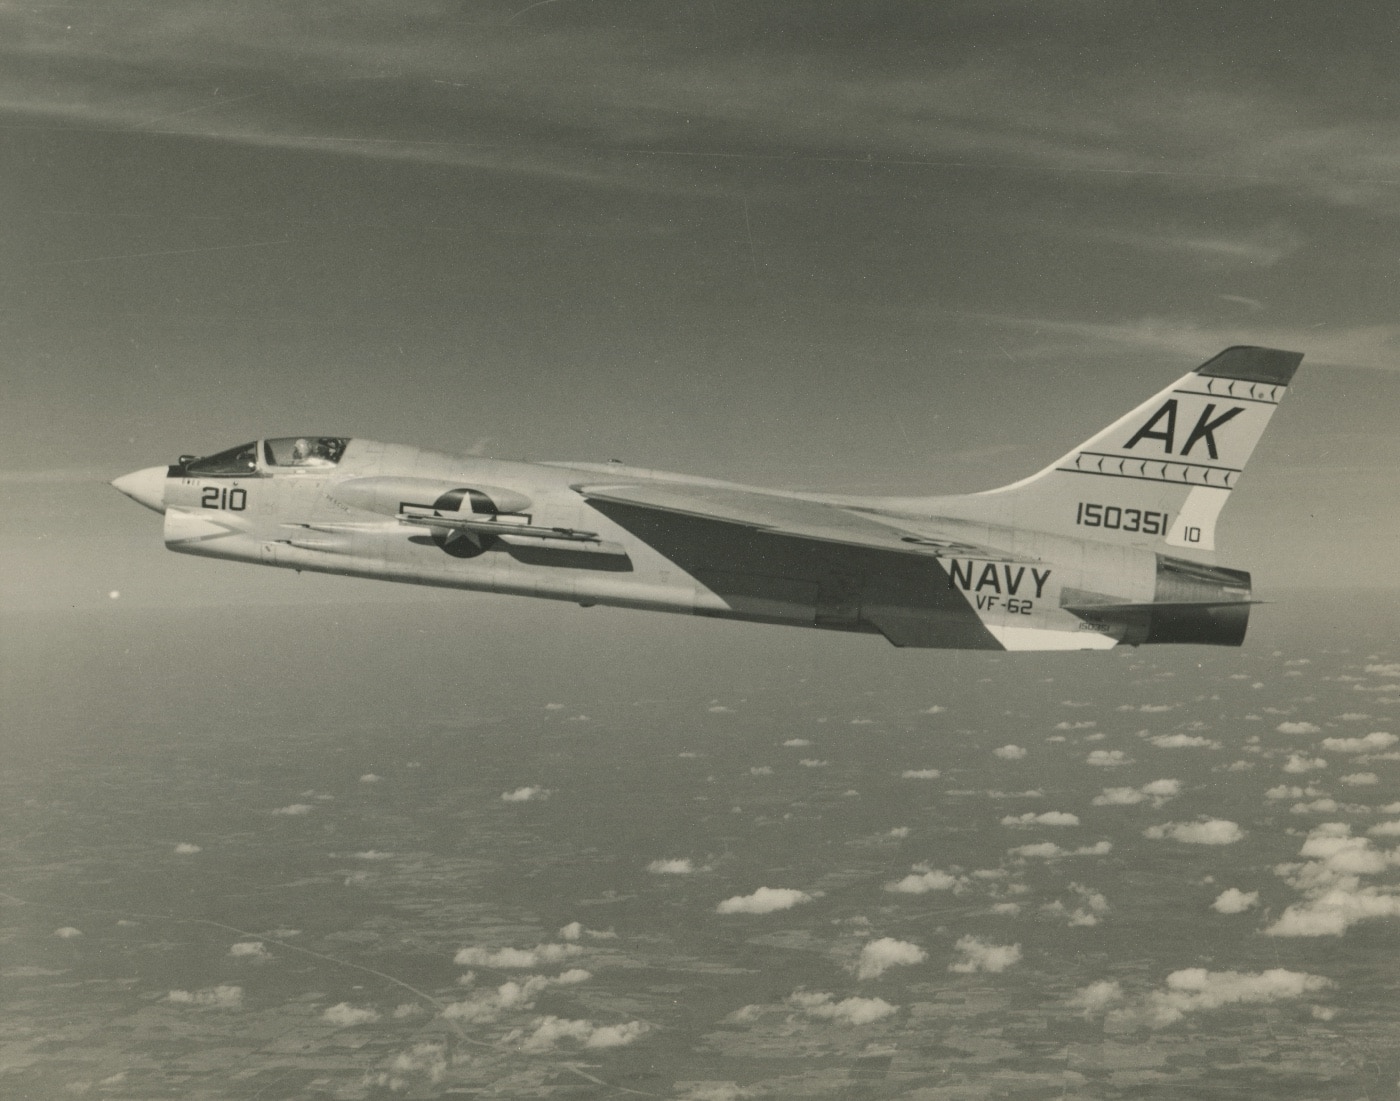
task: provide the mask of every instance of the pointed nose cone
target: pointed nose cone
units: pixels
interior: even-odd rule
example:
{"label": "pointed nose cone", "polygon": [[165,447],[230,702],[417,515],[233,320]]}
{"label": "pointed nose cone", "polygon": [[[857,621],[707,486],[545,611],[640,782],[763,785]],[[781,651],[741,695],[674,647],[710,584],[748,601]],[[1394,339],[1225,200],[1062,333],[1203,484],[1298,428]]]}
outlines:
{"label": "pointed nose cone", "polygon": [[161,513],[165,511],[164,496],[165,484],[168,468],[164,466],[154,466],[129,473],[114,480],[110,484],[120,492],[148,508]]}

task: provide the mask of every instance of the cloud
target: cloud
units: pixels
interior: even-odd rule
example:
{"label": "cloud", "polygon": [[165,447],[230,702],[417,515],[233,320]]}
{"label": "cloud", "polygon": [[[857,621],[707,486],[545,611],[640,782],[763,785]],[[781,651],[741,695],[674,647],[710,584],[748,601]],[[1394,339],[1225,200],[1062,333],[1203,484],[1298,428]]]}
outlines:
{"label": "cloud", "polygon": [[397,1054],[388,1062],[386,1070],[373,1075],[369,1082],[393,1093],[399,1093],[411,1088],[410,1077],[421,1077],[432,1085],[440,1084],[445,1077],[449,1064],[444,1047],[441,1043],[425,1042],[416,1044],[408,1051]]}
{"label": "cloud", "polygon": [[1312,786],[1305,788],[1294,785],[1278,785],[1269,789],[1265,793],[1266,799],[1273,800],[1296,799],[1305,797],[1314,797],[1322,794],[1322,790]]}
{"label": "cloud", "polygon": [[1368,838],[1352,837],[1347,823],[1323,823],[1310,832],[1300,851],[1306,862],[1280,865],[1274,870],[1305,897],[1303,902],[1289,906],[1278,920],[1263,931],[1270,936],[1340,936],[1356,922],[1400,915],[1400,896],[1377,887],[1361,885],[1361,876],[1378,874],[1400,864],[1400,850],[1385,851],[1374,848]]}
{"label": "cloud", "polygon": [[927,959],[927,952],[916,944],[889,937],[884,937],[867,943],[862,949],[855,967],[857,979],[862,980],[878,977],[892,967],[919,964]]}
{"label": "cloud", "polygon": [[797,991],[788,998],[788,1002],[809,1017],[855,1026],[865,1025],[880,1020],[897,1012],[897,1007],[879,998],[850,997],[837,1002],[833,994]]}
{"label": "cloud", "polygon": [[1167,823],[1150,827],[1143,834],[1150,839],[1170,839],[1189,844],[1212,845],[1232,844],[1241,840],[1245,835],[1236,822],[1220,819],[1203,819],[1195,822],[1185,823]]}
{"label": "cloud", "polygon": [[923,714],[937,714],[944,713],[947,709],[946,707],[939,705],[933,705],[920,712]]}
{"label": "cloud", "polygon": [[1286,721],[1281,723],[1275,728],[1277,732],[1293,735],[1308,735],[1320,733],[1322,728],[1308,721]]}
{"label": "cloud", "polygon": [[500,798],[502,802],[512,803],[547,799],[553,792],[540,786],[525,786],[502,794]]}
{"label": "cloud", "polygon": [[761,776],[772,775],[774,770],[769,766],[756,766],[750,767],[749,771],[750,775],[757,776]]}
{"label": "cloud", "polygon": [[928,769],[912,769],[903,771],[901,775],[902,779],[935,779],[939,778],[941,774],[940,770],[930,768]]}
{"label": "cloud", "polygon": [[907,838],[911,831],[909,827],[905,826],[891,828],[888,832],[888,836],[892,838],[899,839]]}
{"label": "cloud", "polygon": [[1040,907],[1043,912],[1063,917],[1071,927],[1091,927],[1097,925],[1101,917],[1109,912],[1110,907],[1106,898],[1102,893],[1076,883],[1071,883],[1070,887],[1077,897],[1078,904],[1072,909],[1062,901],[1058,900]]}
{"label": "cloud", "polygon": [[[1100,95],[1090,111],[1082,84],[1059,79],[1054,59],[1014,66],[992,61],[930,68],[914,77],[897,61],[882,70],[859,59],[835,77],[807,62],[796,46],[692,61],[677,39],[659,61],[626,35],[583,26],[565,36],[537,17],[512,20],[508,37],[482,24],[492,48],[484,57],[471,54],[432,19],[394,31],[386,20],[347,21],[312,35],[277,7],[250,10],[165,19],[139,12],[124,20],[92,18],[81,43],[37,17],[18,27],[20,37],[60,75],[81,67],[86,80],[21,93],[30,108],[107,126],[148,124],[263,143],[314,139],[293,113],[261,98],[185,118],[186,99],[173,97],[124,104],[101,79],[117,59],[138,59],[154,72],[218,52],[233,81],[297,69],[331,89],[363,72],[386,72],[387,96],[407,83],[432,103],[450,95],[476,129],[503,128],[527,114],[561,134],[577,134],[604,148],[644,138],[668,146],[684,138],[683,119],[697,118],[721,145],[763,139],[778,148],[843,157],[863,149],[878,157],[957,159],[1032,170],[1091,173],[1106,183],[1157,178],[1169,151],[1177,188],[1271,186],[1331,198],[1384,191],[1367,181],[1392,157],[1390,127],[1343,127],[1311,102],[1304,106],[1278,92],[1174,87],[1160,69],[1143,65],[1114,97]],[[1257,268],[1285,254],[1291,239],[1287,228],[1268,226],[1225,236],[1190,227],[1140,236],[1135,246],[1178,251]],[[525,160],[527,150],[486,153],[447,142],[388,142],[394,131],[372,122],[376,112],[346,132],[390,146],[380,156],[487,164]],[[647,106],[644,131],[629,105]],[[1132,143],[1107,138],[1132,133]]]}
{"label": "cloud", "polygon": [[715,911],[722,914],[762,914],[789,909],[795,906],[812,901],[812,896],[802,891],[789,888],[777,888],[761,887],[749,896],[735,896],[720,902]]}
{"label": "cloud", "polygon": [[810,740],[803,738],[792,738],[781,743],[785,747],[808,747],[813,744]]}
{"label": "cloud", "polygon": [[1092,800],[1095,807],[1132,807],[1136,804],[1151,800],[1154,807],[1159,807],[1182,794],[1182,782],[1178,780],[1153,780],[1138,787],[1107,787]]}
{"label": "cloud", "polygon": [[664,875],[688,875],[693,873],[694,869],[692,860],[688,858],[677,858],[673,859],[660,859],[650,862],[646,869],[650,874]]}
{"label": "cloud", "polygon": [[1028,751],[1024,748],[1014,744],[1009,744],[993,750],[993,754],[1000,758],[1008,760],[1019,760],[1025,757]]}
{"label": "cloud", "polygon": [[535,1019],[529,1029],[513,1029],[502,1038],[503,1044],[517,1044],[523,1051],[536,1052],[550,1051],[562,1043],[574,1044],[587,1049],[606,1049],[630,1045],[649,1030],[649,1026],[640,1020],[620,1024],[600,1026],[586,1020],[573,1020],[550,1016]]}
{"label": "cloud", "polygon": [[1051,859],[1069,856],[1105,855],[1113,849],[1111,841],[1103,840],[1090,845],[1068,850],[1052,842],[1046,841],[1019,846],[1008,850],[1009,855],[1024,858]]}
{"label": "cloud", "polygon": [[1220,894],[1211,905],[1212,909],[1222,914],[1238,914],[1246,911],[1257,905],[1259,895],[1257,891],[1247,893],[1235,888],[1229,888]]}
{"label": "cloud", "polygon": [[342,1002],[328,1008],[322,1013],[322,1019],[338,1027],[350,1027],[373,1022],[379,1020],[379,1015],[375,1010],[365,1007],[355,1007],[346,1002]]}
{"label": "cloud", "polygon": [[1359,772],[1345,775],[1339,778],[1341,783],[1348,786],[1373,786],[1379,784],[1379,778],[1375,772]]}
{"label": "cloud", "polygon": [[1050,858],[1065,855],[1066,851],[1057,844],[1049,841],[1019,846],[1009,850],[1009,854],[1025,858]]}
{"label": "cloud", "polygon": [[510,982],[501,984],[496,990],[481,992],[459,1001],[447,1003],[441,1010],[444,1019],[472,1024],[487,1024],[495,1022],[506,1009],[532,1008],[534,996],[548,985],[541,976],[533,976],[522,983]]}
{"label": "cloud", "polygon": [[1069,721],[1067,720],[1056,723],[1053,729],[1061,731],[1074,731],[1095,728],[1098,722],[1092,720],[1080,721]]}
{"label": "cloud", "polygon": [[1123,750],[1092,750],[1086,758],[1085,763],[1092,766],[1101,767],[1118,767],[1132,762]]}
{"label": "cloud", "polygon": [[1087,1014],[1102,1012],[1110,1006],[1122,1002],[1123,994],[1120,984],[1116,981],[1105,980],[1092,983],[1080,989],[1066,1001],[1071,1008],[1083,1010]]}
{"label": "cloud", "polygon": [[1400,663],[1389,663],[1387,664],[1367,664],[1364,670],[1366,673],[1384,677],[1400,677]]}
{"label": "cloud", "polygon": [[1384,870],[1390,863],[1400,861],[1396,853],[1385,854],[1371,848],[1370,841],[1350,836],[1350,827],[1343,823],[1326,823],[1311,831],[1300,850],[1300,856],[1323,860],[1331,870],[1352,874],[1373,874]]}
{"label": "cloud", "polygon": [[540,994],[551,987],[576,985],[592,978],[591,973],[582,969],[568,969],[555,978],[534,974],[521,980],[509,980],[490,990],[478,992],[468,998],[446,1005],[442,1010],[444,1018],[475,1024],[494,1023],[503,1013],[531,1009]]}
{"label": "cloud", "polygon": [[262,941],[244,941],[235,943],[230,947],[229,955],[236,957],[266,960],[272,958]]}
{"label": "cloud", "polygon": [[1308,803],[1295,803],[1290,809],[1290,813],[1297,814],[1316,813],[1331,814],[1338,810],[1338,803],[1333,798],[1320,798]]}
{"label": "cloud", "polygon": [[1001,825],[1005,826],[1018,827],[1038,825],[1057,826],[1078,826],[1080,822],[1079,818],[1072,813],[1060,811],[1048,811],[1039,814],[1028,812],[1018,816],[1004,816],[1001,820]]}
{"label": "cloud", "polygon": [[1327,768],[1327,762],[1320,758],[1309,758],[1296,754],[1291,754],[1283,767],[1283,771],[1294,774]]}
{"label": "cloud", "polygon": [[897,882],[885,884],[884,890],[897,893],[916,894],[924,894],[933,891],[959,889],[965,882],[955,875],[923,865],[915,865],[913,872]]}
{"label": "cloud", "polygon": [[1263,930],[1266,935],[1280,937],[1341,936],[1351,925],[1361,921],[1400,916],[1400,897],[1367,887],[1350,890],[1338,888],[1309,903],[1289,906],[1278,920]]}
{"label": "cloud", "polygon": [[1221,744],[1217,741],[1200,736],[1181,733],[1156,736],[1150,739],[1152,744],[1159,748],[1188,748],[1197,747],[1215,749],[1221,748]]}
{"label": "cloud", "polygon": [[370,784],[380,782],[382,778],[378,775],[373,773],[366,773],[359,777],[359,783]]}
{"label": "cloud", "polygon": [[454,956],[454,963],[459,966],[479,966],[496,969],[515,969],[536,968],[543,965],[558,963],[580,954],[583,950],[580,946],[570,943],[558,944],[540,944],[530,949],[505,948],[496,950],[473,946],[460,949]]}
{"label": "cloud", "polygon": [[1367,830],[1368,835],[1376,837],[1400,837],[1400,820],[1378,823]]}
{"label": "cloud", "polygon": [[180,842],[174,848],[174,853],[181,855],[190,855],[198,853],[202,851],[201,846],[192,843]]}
{"label": "cloud", "polygon": [[1390,748],[1400,739],[1388,732],[1373,732],[1359,738],[1343,738],[1331,737],[1323,739],[1322,747],[1330,751],[1351,754],[1383,751]]}
{"label": "cloud", "polygon": [[1141,790],[1130,787],[1110,787],[1103,789],[1101,794],[1093,798],[1092,804],[1098,806],[1117,806],[1134,805],[1145,801],[1148,797]]}
{"label": "cloud", "polygon": [[192,1005],[205,1008],[236,1009],[241,1007],[243,999],[243,989],[239,985],[221,984],[214,987],[196,991],[172,990],[167,994],[167,1000],[172,1003]]}
{"label": "cloud", "polygon": [[821,759],[813,759],[805,758],[798,761],[802,767],[815,768],[820,768],[829,766],[830,761]]}
{"label": "cloud", "polygon": [[965,935],[956,942],[955,948],[963,957],[949,965],[948,970],[959,973],[972,973],[979,972],[1000,973],[1019,961],[1022,955],[1020,944],[1000,946],[988,943],[972,935]]}
{"label": "cloud", "polygon": [[[1400,326],[1390,324],[1360,325],[1319,330],[1285,325],[1265,326],[1253,323],[1202,326],[1193,320],[1149,316],[1133,320],[1105,322],[1061,321],[1053,318],[981,314],[984,321],[1035,332],[1043,338],[1058,334],[1085,347],[1117,346],[1205,357],[1225,346],[1242,343],[1257,344],[1274,347],[1308,347],[1309,360],[1315,365],[1338,365],[1393,370],[1400,359]],[[1253,682],[1252,688],[1263,688],[1263,682]],[[1134,710],[1127,704],[1118,710]]]}
{"label": "cloud", "polygon": [[314,806],[307,804],[299,803],[286,806],[276,809],[271,812],[276,815],[291,816],[304,816],[310,814]]}
{"label": "cloud", "polygon": [[1262,1004],[1297,998],[1329,989],[1336,984],[1322,976],[1276,968],[1261,972],[1209,971],[1203,968],[1188,968],[1168,974],[1164,989],[1153,991],[1137,1004],[1112,1012],[1111,1018],[1130,1024],[1144,1023],[1152,1027],[1166,1027],[1179,1021],[1187,1015],[1239,1004]]}

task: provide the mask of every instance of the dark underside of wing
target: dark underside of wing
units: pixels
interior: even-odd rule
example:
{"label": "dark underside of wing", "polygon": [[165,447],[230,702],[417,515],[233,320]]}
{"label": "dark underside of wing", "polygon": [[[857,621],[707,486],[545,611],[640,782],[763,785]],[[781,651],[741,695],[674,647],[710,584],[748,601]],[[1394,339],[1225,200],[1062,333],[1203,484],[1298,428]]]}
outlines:
{"label": "dark underside of wing", "polygon": [[868,548],[923,557],[957,555],[996,560],[1005,559],[1005,552],[899,527],[896,520],[886,524],[858,511],[818,501],[717,486],[662,482],[654,483],[607,485],[578,485],[574,487],[593,507],[608,504],[735,525],[766,535],[792,537],[827,543]]}
{"label": "dark underside of wing", "polygon": [[593,508],[660,553],[721,598],[733,612],[747,619],[881,633],[896,645],[984,649],[1001,649],[959,593],[953,590],[939,558],[942,554],[977,554],[978,548],[890,527],[824,503],[704,486],[642,484],[574,487]]}

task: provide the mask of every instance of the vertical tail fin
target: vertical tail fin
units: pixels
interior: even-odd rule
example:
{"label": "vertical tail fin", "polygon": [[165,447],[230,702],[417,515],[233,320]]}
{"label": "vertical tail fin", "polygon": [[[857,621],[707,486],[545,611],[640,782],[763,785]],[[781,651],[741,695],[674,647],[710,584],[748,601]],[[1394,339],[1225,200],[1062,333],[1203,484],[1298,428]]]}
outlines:
{"label": "vertical tail fin", "polygon": [[1301,353],[1249,346],[1234,346],[1222,352],[1035,475],[1014,484],[962,499],[979,516],[1025,528],[1124,543],[1152,544],[1208,550],[1214,549],[1216,520],[1303,357]]}

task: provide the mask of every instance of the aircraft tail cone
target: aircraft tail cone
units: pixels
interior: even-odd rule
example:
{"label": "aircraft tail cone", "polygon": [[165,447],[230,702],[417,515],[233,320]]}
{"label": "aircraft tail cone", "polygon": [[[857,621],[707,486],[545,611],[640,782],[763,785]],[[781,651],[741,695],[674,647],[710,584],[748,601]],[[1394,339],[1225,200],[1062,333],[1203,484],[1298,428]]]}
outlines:
{"label": "aircraft tail cone", "polygon": [[168,468],[164,466],[154,466],[129,473],[113,480],[110,484],[120,492],[148,508],[160,513],[165,513],[164,492]]}

